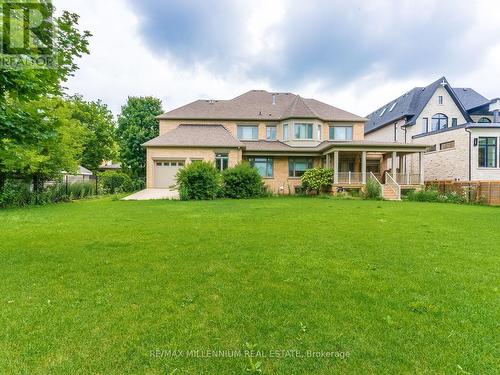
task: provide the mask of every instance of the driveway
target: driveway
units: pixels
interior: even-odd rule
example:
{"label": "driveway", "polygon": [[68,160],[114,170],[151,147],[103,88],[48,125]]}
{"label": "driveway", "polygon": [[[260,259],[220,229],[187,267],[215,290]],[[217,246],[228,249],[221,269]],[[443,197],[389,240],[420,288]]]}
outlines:
{"label": "driveway", "polygon": [[122,199],[123,200],[160,200],[164,199],[175,200],[179,199],[179,195],[177,190],[165,189],[161,189],[149,188],[135,193]]}

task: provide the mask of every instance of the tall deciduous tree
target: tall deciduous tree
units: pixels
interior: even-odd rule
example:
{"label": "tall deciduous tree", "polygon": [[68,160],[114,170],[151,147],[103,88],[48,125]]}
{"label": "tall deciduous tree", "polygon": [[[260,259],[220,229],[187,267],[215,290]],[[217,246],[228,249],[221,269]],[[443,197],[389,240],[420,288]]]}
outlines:
{"label": "tall deciduous tree", "polygon": [[89,169],[95,172],[103,161],[114,159],[117,155],[116,130],[112,112],[101,101],[93,102],[84,101],[80,95],[70,98],[73,110],[72,117],[80,122],[86,130],[84,140],[83,151],[80,164]]}
{"label": "tall deciduous tree", "polygon": [[[41,28],[43,32],[53,36],[53,44],[54,56],[56,63],[45,69],[40,69],[36,62],[37,56],[23,55],[24,63],[22,68],[10,68],[2,66],[0,70],[0,190],[6,174],[30,173],[31,170],[44,171],[45,167],[28,167],[27,159],[35,166],[42,165],[46,155],[42,154],[35,156],[36,152],[41,150],[40,145],[60,142],[61,137],[65,138],[68,134],[60,134],[55,129],[64,129],[56,126],[54,122],[46,119],[49,114],[45,112],[41,99],[45,97],[52,98],[61,94],[63,90],[62,85],[77,69],[76,59],[88,53],[88,40],[91,35],[87,30],[82,32],[77,28],[79,16],[65,11],[61,16],[52,18],[52,25],[43,25],[52,27]],[[21,30],[27,26],[23,24],[22,12],[5,12],[6,7],[0,7],[0,17],[3,24],[9,18],[12,30]],[[53,11],[51,3],[43,0],[34,0],[25,3],[32,3],[36,2],[47,8],[49,12]],[[7,48],[8,38],[2,38],[3,48]],[[17,150],[17,154],[13,155],[13,150]],[[17,2],[18,6],[24,2]],[[5,157],[14,157],[9,159]]]}
{"label": "tall deciduous tree", "polygon": [[146,157],[146,151],[141,145],[147,141],[159,135],[159,126],[156,117],[163,112],[162,107],[161,100],[153,97],[129,97],[127,102],[122,108],[121,113],[118,118],[118,132],[120,148],[120,155],[123,166],[129,168],[133,176],[140,177],[145,177]]}
{"label": "tall deciduous tree", "polygon": [[84,138],[86,131],[79,121],[73,118],[72,106],[63,99],[56,97],[54,98],[44,98],[34,102],[24,103],[21,110],[29,114],[27,127],[31,125],[39,129],[44,129],[43,136],[39,137],[37,142],[25,143],[19,143],[12,139],[5,138],[1,140],[0,157],[3,167],[10,171],[15,171],[19,174],[33,176],[40,180],[48,179],[58,176],[62,171],[77,172],[78,162],[82,155]]}

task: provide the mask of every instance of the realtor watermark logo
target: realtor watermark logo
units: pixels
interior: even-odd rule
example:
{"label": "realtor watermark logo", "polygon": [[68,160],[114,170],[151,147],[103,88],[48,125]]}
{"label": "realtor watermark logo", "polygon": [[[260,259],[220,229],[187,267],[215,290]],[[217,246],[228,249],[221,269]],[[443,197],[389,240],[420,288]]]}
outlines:
{"label": "realtor watermark logo", "polygon": [[8,0],[0,0],[0,69],[12,69],[16,70],[25,69],[45,69],[54,67],[56,63],[54,41],[55,31],[53,17],[53,13],[54,9],[51,0],[39,1],[40,2],[28,1],[23,2]]}

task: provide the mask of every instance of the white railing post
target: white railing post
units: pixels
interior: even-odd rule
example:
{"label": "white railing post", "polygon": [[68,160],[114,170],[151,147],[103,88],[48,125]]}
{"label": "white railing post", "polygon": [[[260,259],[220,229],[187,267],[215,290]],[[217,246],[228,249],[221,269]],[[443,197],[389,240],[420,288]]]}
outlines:
{"label": "white railing post", "polygon": [[407,185],[411,184],[410,183],[410,175],[408,171],[407,171],[406,175],[407,179],[406,177]]}
{"label": "white railing post", "polygon": [[349,171],[348,174],[348,183],[350,186],[351,182],[351,171]]}

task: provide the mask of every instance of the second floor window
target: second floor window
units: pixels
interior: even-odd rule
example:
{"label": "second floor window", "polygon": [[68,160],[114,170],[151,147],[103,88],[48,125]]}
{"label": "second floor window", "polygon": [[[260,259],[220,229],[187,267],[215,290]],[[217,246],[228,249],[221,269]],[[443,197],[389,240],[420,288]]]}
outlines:
{"label": "second floor window", "polygon": [[283,140],[288,141],[289,139],[289,128],[288,124],[284,124],[283,127]]}
{"label": "second floor window", "polygon": [[294,126],[294,135],[295,139],[313,139],[313,124],[311,123],[295,123]]}
{"label": "second floor window", "polygon": [[452,118],[452,127],[456,127],[458,124],[458,119],[456,118]]}
{"label": "second floor window", "polygon": [[478,123],[491,123],[491,120],[489,118],[485,117],[481,117],[478,121]]}
{"label": "second floor window", "polygon": [[351,141],[353,138],[353,128],[350,126],[333,126],[329,128],[329,138],[330,140],[341,141]]}
{"label": "second floor window", "polygon": [[449,127],[448,126],[448,117],[441,113],[437,113],[439,114],[435,114],[432,118],[432,131],[435,131]]}
{"label": "second floor window", "polygon": [[484,168],[496,168],[497,164],[497,137],[479,137],[478,160],[478,166]]}
{"label": "second floor window", "polygon": [[266,139],[272,141],[276,140],[276,126],[267,126],[266,129]]}
{"label": "second floor window", "polygon": [[237,133],[238,139],[243,140],[257,140],[258,138],[258,128],[257,126],[253,126],[239,125],[237,128]]}

